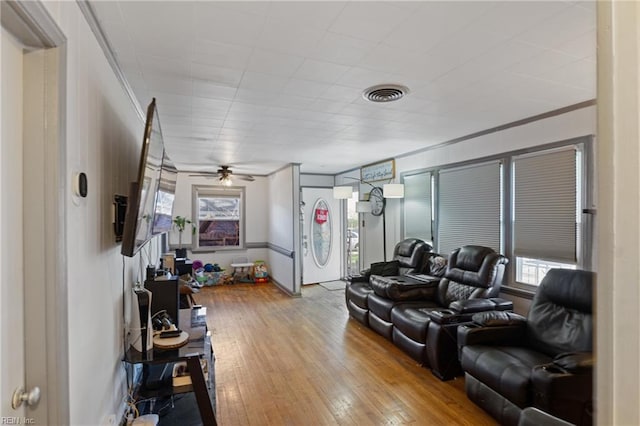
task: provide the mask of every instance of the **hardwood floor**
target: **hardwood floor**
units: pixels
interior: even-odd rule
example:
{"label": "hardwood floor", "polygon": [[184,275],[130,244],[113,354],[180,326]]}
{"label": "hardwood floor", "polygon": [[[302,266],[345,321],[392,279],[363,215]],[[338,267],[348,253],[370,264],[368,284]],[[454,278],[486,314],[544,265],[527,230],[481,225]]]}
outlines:
{"label": "hardwood floor", "polygon": [[220,425],[385,425],[407,424],[422,425],[496,425],[495,421],[465,397],[463,377],[443,383],[387,340],[349,317],[344,301],[344,290],[330,291],[318,285],[304,286],[301,298],[291,298],[271,284],[243,284],[202,288],[195,300],[208,308],[207,323],[213,334],[213,343],[216,357],[217,417]]}

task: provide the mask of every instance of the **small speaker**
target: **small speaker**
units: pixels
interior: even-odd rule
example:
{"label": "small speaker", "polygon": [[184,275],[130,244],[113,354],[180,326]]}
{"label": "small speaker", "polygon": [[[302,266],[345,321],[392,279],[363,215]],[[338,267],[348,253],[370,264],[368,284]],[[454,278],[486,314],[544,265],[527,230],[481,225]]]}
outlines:
{"label": "small speaker", "polygon": [[151,304],[151,315],[152,317],[159,312],[164,310],[173,321],[177,328],[178,326],[179,312],[179,281],[178,276],[168,279],[164,276],[155,279],[147,280],[145,282],[144,287],[152,293]]}

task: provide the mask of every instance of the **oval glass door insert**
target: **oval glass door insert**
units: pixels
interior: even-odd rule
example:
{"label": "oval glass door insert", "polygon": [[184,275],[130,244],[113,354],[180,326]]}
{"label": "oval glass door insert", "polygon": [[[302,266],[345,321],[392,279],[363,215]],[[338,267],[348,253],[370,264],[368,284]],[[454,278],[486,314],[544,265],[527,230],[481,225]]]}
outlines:
{"label": "oval glass door insert", "polygon": [[313,217],[311,225],[311,243],[314,262],[320,267],[326,266],[330,257],[332,241],[331,218],[331,214],[328,203],[324,199],[320,198],[315,202],[313,209]]}

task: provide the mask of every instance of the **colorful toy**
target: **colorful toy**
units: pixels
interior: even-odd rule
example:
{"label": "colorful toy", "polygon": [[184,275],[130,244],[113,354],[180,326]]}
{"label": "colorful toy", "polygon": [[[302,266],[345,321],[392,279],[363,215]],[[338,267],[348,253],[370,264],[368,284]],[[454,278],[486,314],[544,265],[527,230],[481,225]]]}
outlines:
{"label": "colorful toy", "polygon": [[267,267],[265,262],[260,260],[258,260],[254,262],[254,282],[257,283],[261,283],[268,282],[268,274]]}

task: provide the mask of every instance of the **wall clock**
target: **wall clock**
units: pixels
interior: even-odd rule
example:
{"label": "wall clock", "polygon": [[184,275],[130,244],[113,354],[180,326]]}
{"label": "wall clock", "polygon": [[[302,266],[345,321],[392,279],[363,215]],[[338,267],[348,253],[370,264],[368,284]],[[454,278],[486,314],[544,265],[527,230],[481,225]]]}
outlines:
{"label": "wall clock", "polygon": [[385,208],[386,200],[383,196],[383,192],[382,188],[378,187],[374,187],[371,191],[369,196],[369,200],[372,208],[371,213],[376,216],[379,216],[383,214]]}

